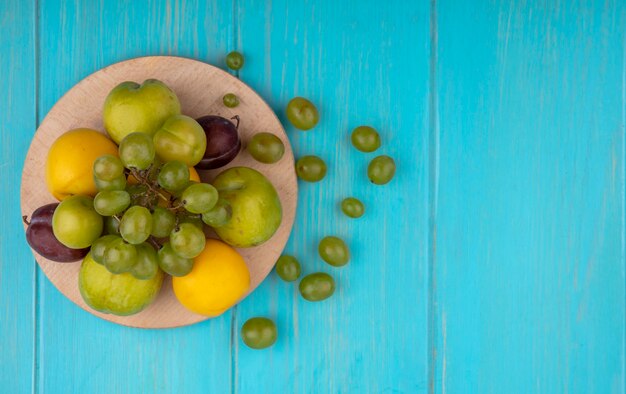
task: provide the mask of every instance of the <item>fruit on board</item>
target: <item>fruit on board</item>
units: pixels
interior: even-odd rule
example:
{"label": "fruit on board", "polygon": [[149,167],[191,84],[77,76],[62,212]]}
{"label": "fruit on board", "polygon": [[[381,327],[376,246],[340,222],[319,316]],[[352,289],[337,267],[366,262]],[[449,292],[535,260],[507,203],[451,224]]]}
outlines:
{"label": "fruit on board", "polygon": [[269,239],[279,227],[282,219],[282,206],[278,195],[274,187],[266,177],[256,170],[245,167],[233,167],[222,172],[215,178],[213,185],[218,190],[220,199],[224,200],[229,203],[232,211],[231,218],[226,225],[215,227],[215,231],[224,242],[236,247],[249,247],[261,244]]}
{"label": "fruit on board", "polygon": [[95,130],[83,128],[68,131],[59,137],[51,146],[46,161],[46,183],[49,191],[59,202],[71,195],[88,195],[93,197],[98,191],[92,175],[94,163],[98,157],[106,154],[117,156],[117,146],[103,134]]}
{"label": "fruit on board", "polygon": [[181,110],[179,101],[175,93],[164,83],[155,79],[149,79],[140,84],[128,81],[120,83],[110,92],[105,101],[103,113],[104,126],[107,132],[115,142],[119,144],[125,136],[133,132],[143,132],[152,136],[163,124],[171,116],[180,114]]}
{"label": "fruit on board", "polygon": [[331,276],[325,273],[318,272],[318,273],[309,274],[302,279],[299,285],[299,290],[302,296],[305,300],[314,302],[321,301],[330,297],[335,292],[335,281]]}
{"label": "fruit on board", "polygon": [[54,236],[64,245],[70,248],[77,249],[87,248],[101,235],[103,228],[103,218],[95,211],[92,198],[87,196],[76,195],[64,199],[55,209],[52,220],[52,224]]}
{"label": "fruit on board", "polygon": [[[53,232],[52,225],[52,218],[58,203],[52,203],[40,207],[32,213],[26,232],[26,238],[31,248],[40,255],[50,260],[58,262],[72,262],[80,260],[89,252],[89,248],[77,249],[69,248],[58,241]],[[24,219],[26,223],[26,215]]]}
{"label": "fruit on board", "polygon": [[263,349],[272,345],[276,342],[278,333],[275,323],[270,319],[263,317],[255,317],[246,321],[243,325],[241,331],[241,336],[244,343],[249,347],[253,349]]}
{"label": "fruit on board", "polygon": [[210,115],[196,119],[205,132],[207,142],[206,149],[202,159],[195,167],[199,169],[204,170],[219,168],[231,162],[237,155],[241,148],[241,142],[238,133],[238,128],[239,120],[236,116],[237,126],[229,120],[220,116]]}
{"label": "fruit on board", "polygon": [[154,147],[159,158],[166,162],[175,160],[180,161],[190,166],[194,166],[202,159],[206,149],[207,141],[205,133],[202,127],[193,118],[183,115],[176,115],[167,119],[158,131],[154,135],[153,139],[154,143]]}
{"label": "fruit on board", "polygon": [[250,285],[250,274],[243,258],[236,250],[221,241],[213,239],[207,239],[203,251],[194,259],[193,268],[186,276],[174,277],[172,282],[175,295],[181,304],[191,311],[206,316],[218,316],[234,305],[248,290]]}
{"label": "fruit on board", "polygon": [[307,99],[302,97],[295,97],[289,101],[286,110],[286,114],[289,121],[297,128],[301,130],[308,130],[314,127],[319,122],[319,114],[317,109],[313,103]]}
{"label": "fruit on board", "polygon": [[131,273],[115,274],[108,271],[106,267],[95,262],[89,253],[83,260],[79,274],[79,290],[85,303],[95,310],[104,313],[125,316],[138,313],[152,303],[160,291],[164,275],[159,269],[152,278],[144,280],[135,278]]}

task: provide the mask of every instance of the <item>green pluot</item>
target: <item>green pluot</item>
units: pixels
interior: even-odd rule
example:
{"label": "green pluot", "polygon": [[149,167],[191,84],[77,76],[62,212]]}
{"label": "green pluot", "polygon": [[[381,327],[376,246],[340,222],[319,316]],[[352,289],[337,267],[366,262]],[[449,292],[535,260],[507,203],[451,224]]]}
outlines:
{"label": "green pluot", "polygon": [[202,159],[206,150],[207,142],[206,135],[203,129],[197,121],[190,117],[183,115],[176,115],[167,119],[160,129],[155,134],[153,140],[157,156],[165,162],[178,161],[185,163],[188,167],[195,166]]}
{"label": "green pluot", "polygon": [[103,113],[104,126],[107,132],[118,145],[126,135],[135,132],[142,132],[153,136],[168,118],[181,113],[180,103],[175,93],[161,81],[153,79],[148,79],[141,85],[135,82],[124,82],[118,85],[110,92],[105,101]]}
{"label": "green pluot", "polygon": [[123,316],[131,315],[139,312],[152,303],[160,291],[164,276],[163,272],[159,270],[151,279],[143,280],[135,278],[131,273],[115,274],[108,271],[106,267],[97,263],[92,259],[91,254],[87,254],[82,263],[79,275],[79,289],[83,299],[90,307],[99,312]]}
{"label": "green pluot", "polygon": [[62,201],[55,210],[52,219],[52,225],[54,236],[64,245],[73,249],[80,249],[88,247],[102,234],[103,226],[103,218],[98,214],[94,208],[94,201],[91,197],[80,195],[75,195],[67,198]]}
{"label": "green pluot", "polygon": [[266,177],[254,169],[243,167],[233,167],[222,172],[215,178],[213,185],[218,190],[220,198],[230,204],[232,215],[228,223],[214,229],[218,236],[225,242],[235,247],[251,247],[261,244],[271,238],[280,226],[282,218],[282,208],[279,197],[274,187]]}

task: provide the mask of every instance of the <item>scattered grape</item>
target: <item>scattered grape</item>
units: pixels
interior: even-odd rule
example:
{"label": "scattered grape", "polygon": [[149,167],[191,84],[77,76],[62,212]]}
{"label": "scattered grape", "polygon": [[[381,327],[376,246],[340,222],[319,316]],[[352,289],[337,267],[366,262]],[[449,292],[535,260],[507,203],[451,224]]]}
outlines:
{"label": "scattered grape", "polygon": [[349,250],[344,241],[337,237],[333,236],[327,236],[322,239],[319,244],[318,249],[319,254],[324,261],[333,266],[338,267],[346,265],[350,258]]}
{"label": "scattered grape", "polygon": [[226,107],[233,108],[237,107],[240,104],[239,99],[236,95],[232,93],[229,93],[223,96],[223,103]]}
{"label": "scattered grape", "polygon": [[276,264],[276,272],[283,281],[292,282],[296,280],[300,277],[301,272],[301,268],[300,264],[296,258],[292,256],[288,255],[281,255]]}
{"label": "scattered grape", "polygon": [[344,214],[349,217],[353,218],[357,218],[361,217],[364,213],[365,209],[363,203],[359,200],[353,197],[349,197],[344,199],[341,203],[341,208]]}
{"label": "scattered grape", "polygon": [[263,317],[254,317],[245,322],[241,329],[241,334],[243,342],[249,347],[253,349],[263,349],[271,346],[276,342],[278,333],[275,323],[270,319]]}
{"label": "scattered grape", "polygon": [[226,64],[230,69],[237,70],[241,69],[244,63],[244,58],[242,54],[236,51],[231,51],[233,52],[228,53],[226,57]]}
{"label": "scattered grape", "polygon": [[381,142],[380,137],[377,131],[373,128],[369,126],[359,126],[352,131],[351,137],[351,141],[354,147],[360,151],[365,152],[372,152],[376,150],[381,146]]}
{"label": "scattered grape", "polygon": [[314,104],[310,101],[301,97],[296,97],[289,101],[286,111],[288,120],[297,128],[301,130],[308,130],[314,127],[319,122],[319,114]]}
{"label": "scattered grape", "polygon": [[248,144],[247,148],[252,157],[256,160],[263,163],[270,164],[278,162],[284,154],[284,150],[285,150],[283,142],[275,135],[271,133],[263,132],[254,135]]}
{"label": "scattered grape", "polygon": [[395,173],[396,168],[394,160],[388,156],[382,155],[374,158],[370,163],[367,170],[368,177],[372,183],[379,185],[383,185],[391,181]]}
{"label": "scattered grape", "polygon": [[304,156],[299,159],[296,164],[296,172],[298,176],[303,180],[309,182],[317,182],[321,180],[325,177],[327,170],[325,162],[320,158],[316,156],[308,155],[309,156]]}
{"label": "scattered grape", "polygon": [[329,298],[335,292],[335,281],[329,274],[319,272],[307,275],[300,281],[299,288],[301,294],[304,299],[315,302]]}

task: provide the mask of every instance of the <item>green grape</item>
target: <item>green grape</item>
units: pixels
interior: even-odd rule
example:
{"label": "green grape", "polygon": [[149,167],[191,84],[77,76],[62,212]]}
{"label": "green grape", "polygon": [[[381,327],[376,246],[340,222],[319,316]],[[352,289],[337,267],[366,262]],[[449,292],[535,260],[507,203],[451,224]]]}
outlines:
{"label": "green grape", "polygon": [[161,207],[157,207],[152,214],[152,228],[151,235],[158,238],[163,238],[169,236],[174,227],[176,223],[176,218],[173,212]]}
{"label": "green grape", "polygon": [[176,277],[184,276],[191,272],[193,265],[193,260],[191,259],[182,257],[173,250],[170,243],[165,243],[158,253],[158,262],[159,266],[163,271],[172,276],[178,276]]}
{"label": "green grape", "polygon": [[344,241],[337,237],[333,236],[327,236],[321,240],[318,246],[318,250],[319,254],[324,261],[333,266],[338,267],[346,265],[350,258],[349,250]]}
{"label": "green grape", "polygon": [[153,246],[145,242],[135,246],[137,253],[137,261],[130,271],[131,274],[136,278],[142,280],[148,280],[153,278],[157,273],[159,269],[157,253]]}
{"label": "green grape", "polygon": [[204,232],[198,229],[197,227],[190,223],[182,223],[170,233],[170,244],[172,248],[179,256],[191,259],[199,255],[205,247],[206,239]]}
{"label": "green grape", "polygon": [[283,255],[277,260],[276,267],[276,272],[283,281],[292,282],[296,280],[300,277],[301,272],[301,268],[300,264],[296,258],[292,256],[288,255]]}
{"label": "green grape", "polygon": [[106,234],[115,235],[119,235],[119,221],[117,218],[110,216],[112,217],[104,217],[104,229]]}
{"label": "green grape", "polygon": [[126,177],[123,175],[116,178],[111,181],[107,181],[100,179],[94,175],[94,182],[98,191],[124,190],[126,186]]}
{"label": "green grape", "polygon": [[303,180],[309,182],[317,182],[321,180],[325,177],[327,170],[325,162],[320,158],[316,156],[308,155],[309,156],[304,156],[299,159],[296,164],[296,172],[298,176]]}
{"label": "green grape", "polygon": [[159,198],[159,197],[152,193],[149,193],[149,189],[146,185],[138,184],[133,185],[127,185],[126,190],[130,196],[131,201],[130,205],[132,206],[136,205],[147,206],[155,206]]}
{"label": "green grape", "polygon": [[183,191],[181,198],[182,201],[186,210],[192,213],[199,214],[210,211],[216,204],[218,199],[218,192],[212,185],[205,183],[197,183],[189,186]]}
{"label": "green grape", "polygon": [[119,228],[120,229],[120,233],[124,240],[132,244],[140,244],[147,240],[152,230],[152,216],[150,212],[147,208],[140,206],[131,206],[124,214],[121,220]]}
{"label": "green grape", "polygon": [[94,208],[101,216],[112,216],[123,212],[130,204],[131,200],[130,196],[126,191],[116,190],[110,191],[102,191],[97,194],[94,200]]}
{"label": "green grape", "polygon": [[361,217],[364,213],[365,209],[363,203],[359,200],[353,197],[349,197],[344,199],[341,203],[341,208],[344,214],[349,217],[353,218],[357,218]]}
{"label": "green grape", "polygon": [[236,95],[232,93],[229,93],[223,96],[223,103],[226,107],[233,108],[237,107],[240,104],[239,99]]}
{"label": "green grape", "polygon": [[111,273],[118,274],[130,271],[137,261],[137,252],[135,246],[127,243],[123,239],[119,238],[118,239],[110,241],[107,246],[104,256],[104,265]]}
{"label": "green grape", "polygon": [[252,157],[256,160],[263,163],[270,164],[278,162],[284,154],[284,144],[277,136],[271,133],[263,132],[254,135],[248,144],[247,148]]}
{"label": "green grape", "polygon": [[100,179],[106,181],[112,181],[117,178],[123,175],[124,171],[124,167],[122,163],[118,157],[108,154],[98,157],[94,163],[93,170],[93,174]]}
{"label": "green grape", "polygon": [[162,166],[157,178],[158,182],[161,187],[169,191],[178,191],[184,188],[190,180],[190,174],[188,166],[184,163],[179,161],[171,161]]}
{"label": "green grape", "polygon": [[308,301],[317,302],[329,298],[335,292],[335,281],[331,276],[325,273],[318,272],[306,276],[300,281],[299,288],[302,297]]}
{"label": "green grape", "polygon": [[148,169],[155,159],[155,150],[153,141],[150,135],[142,132],[134,132],[124,137],[119,146],[120,159],[126,168],[134,168],[140,170]]}
{"label": "green grape", "polygon": [[383,185],[391,181],[394,176],[396,168],[394,160],[390,157],[385,155],[374,157],[370,163],[367,170],[368,177],[372,183],[379,185]]}
{"label": "green grape", "polygon": [[209,226],[214,228],[221,227],[225,225],[231,220],[232,214],[232,208],[230,204],[225,200],[219,199],[215,206],[209,211],[202,214],[202,221]]}
{"label": "green grape", "polygon": [[296,97],[289,101],[286,111],[288,120],[297,128],[301,130],[308,130],[314,127],[319,122],[319,114],[317,109],[311,101],[301,97]]}
{"label": "green grape", "polygon": [[226,57],[226,64],[230,69],[237,70],[241,69],[244,63],[244,58],[242,54],[236,51],[231,51],[233,52],[228,53]]}
{"label": "green grape", "polygon": [[203,231],[204,227],[204,223],[203,223],[201,215],[197,214],[193,214],[187,211],[177,212],[177,215],[179,224],[184,223],[188,223],[193,225],[199,229],[199,230]]}
{"label": "green grape", "polygon": [[241,336],[244,343],[249,347],[253,349],[263,349],[271,346],[276,342],[278,333],[275,323],[270,319],[263,317],[255,317],[246,321],[241,328]]}
{"label": "green grape", "polygon": [[104,258],[106,250],[109,244],[110,243],[115,240],[122,239],[116,235],[104,235],[96,240],[91,246],[90,252],[92,258],[96,263],[100,264],[104,264]]}
{"label": "green grape", "polygon": [[364,152],[372,152],[376,150],[381,146],[381,142],[380,137],[377,131],[373,128],[369,126],[359,126],[352,131],[351,137],[351,141],[354,147],[358,150]]}

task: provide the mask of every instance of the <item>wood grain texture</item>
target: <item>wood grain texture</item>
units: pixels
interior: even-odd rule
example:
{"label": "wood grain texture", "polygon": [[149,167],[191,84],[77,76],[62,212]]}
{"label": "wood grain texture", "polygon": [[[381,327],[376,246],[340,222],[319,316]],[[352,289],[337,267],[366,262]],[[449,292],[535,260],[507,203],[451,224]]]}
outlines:
{"label": "wood grain texture", "polygon": [[[282,204],[282,223],[270,240],[257,247],[237,249],[245,260],[250,274],[250,287],[244,298],[259,285],[271,270],[286,244],[294,221],[297,199],[297,186],[293,155],[289,141],[280,122],[261,97],[238,79],[215,67],[192,59],[170,56],[150,56],[119,62],[96,72],[78,83],[59,100],[44,119],[34,137],[28,152],[23,169],[21,195],[23,215],[30,215],[36,208],[57,200],[49,193],[46,184],[45,170],[47,154],[55,140],[69,130],[84,127],[103,131],[102,110],[106,97],[113,88],[124,81],[135,81],[141,83],[149,78],[162,81],[177,94],[183,114],[196,118],[209,114],[231,118],[236,115],[240,117],[238,132],[244,148],[232,162],[220,169],[200,172],[204,181],[209,182],[224,169],[241,166],[253,168],[264,174],[275,187]],[[35,254],[39,264],[49,280],[67,297],[82,308],[106,320],[133,327],[144,328],[172,328],[196,323],[208,318],[189,311],[175,298],[169,277],[165,282],[156,300],[147,308],[139,313],[129,316],[117,316],[98,312],[90,308],[83,300],[77,283],[81,263],[60,264]],[[255,161],[245,149],[247,142],[258,132],[270,132],[282,140],[285,150],[283,158],[275,165],[268,165]],[[234,109],[226,108],[221,99],[228,92],[236,94],[241,103]]]}
{"label": "wood grain texture", "polygon": [[440,140],[436,233],[435,288],[436,316],[434,392],[534,393],[624,393],[625,280],[624,261],[624,50],[625,2],[612,1],[577,2],[486,2],[437,0],[438,45],[437,56],[438,113]]}
{"label": "wood grain texture", "polygon": [[0,258],[0,391],[14,393],[29,393],[33,388],[35,321],[35,266],[23,233],[19,220],[19,193],[17,188],[25,154],[36,126],[36,97],[35,20],[36,8],[29,2],[9,0],[0,2],[0,47],[2,51],[0,58],[0,141]]}
{"label": "wood grain texture", "polygon": [[[237,307],[236,330],[250,317],[261,315],[276,319],[280,335],[278,343],[266,352],[251,351],[238,338],[235,347],[234,391],[238,393],[279,392],[323,393],[382,392],[414,393],[427,391],[427,334],[428,140],[429,8],[427,1],[403,7],[400,2],[391,2],[384,7],[372,2],[340,2],[238,1],[237,48],[246,55],[246,64],[239,75],[272,104],[285,124],[296,155],[317,154],[325,160],[329,169],[327,178],[316,184],[300,182],[299,213],[286,251],[300,259],[305,274],[321,271],[332,274],[338,283],[334,297],[322,302],[310,303],[299,297],[297,283],[284,283],[274,273],[260,286],[256,293]],[[299,95],[309,98],[318,106],[321,116],[319,125],[307,132],[298,131],[287,123],[284,112],[288,100]],[[351,262],[343,268],[333,268],[323,262],[317,254],[317,243],[325,235],[336,235],[346,240],[352,252]],[[389,154],[397,160],[397,177],[387,186],[375,186],[366,179],[367,162],[379,154]],[[352,129],[361,124],[373,125],[381,134],[383,146],[371,155],[358,152],[351,146],[349,136]],[[366,207],[366,214],[356,221],[341,214],[339,202],[348,195],[362,199]]]}

